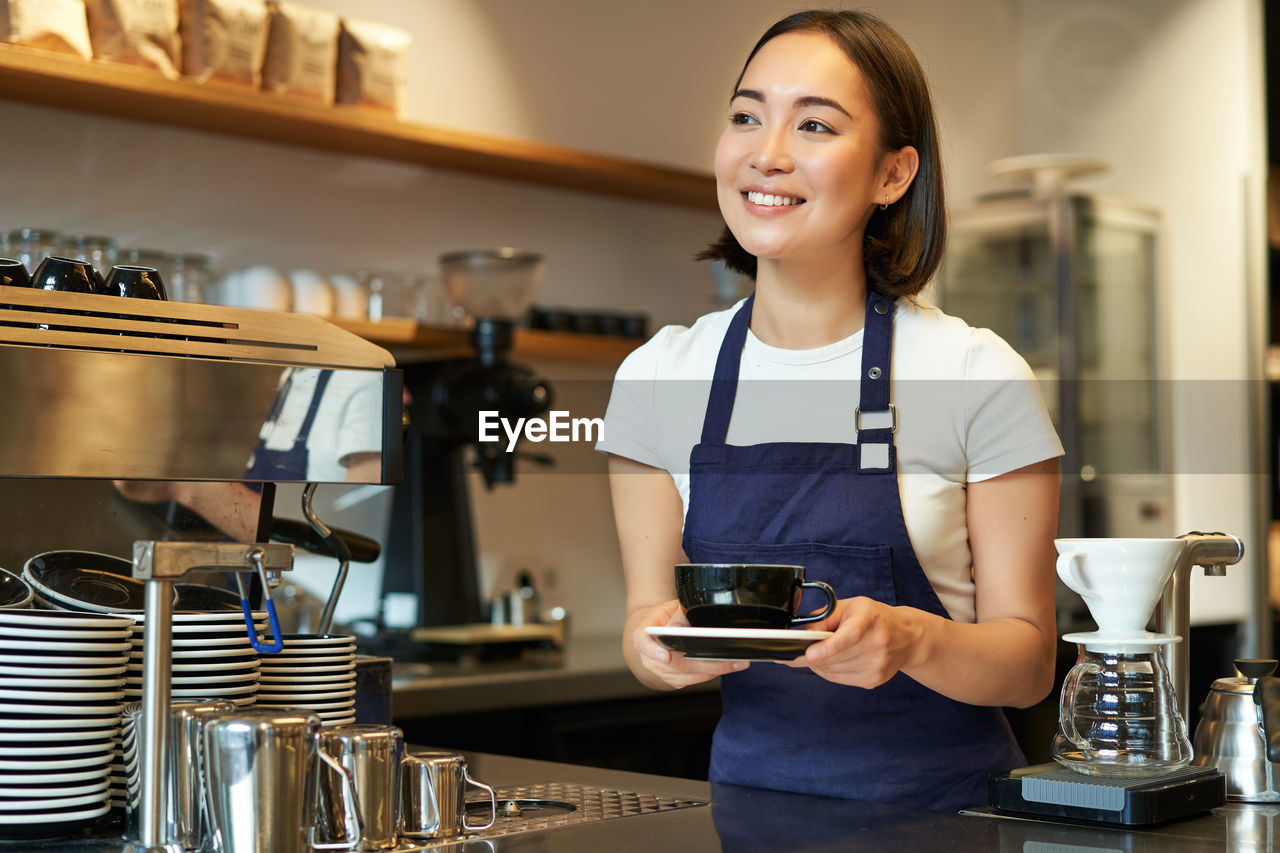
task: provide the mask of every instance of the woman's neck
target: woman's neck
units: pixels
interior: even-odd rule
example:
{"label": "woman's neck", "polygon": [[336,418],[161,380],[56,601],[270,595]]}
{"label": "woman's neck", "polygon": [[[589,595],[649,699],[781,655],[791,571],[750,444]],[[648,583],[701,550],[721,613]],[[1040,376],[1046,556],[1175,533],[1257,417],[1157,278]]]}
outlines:
{"label": "woman's neck", "polygon": [[826,268],[820,272],[761,258],[758,266],[754,304],[750,328],[757,338],[767,345],[784,349],[812,349],[835,343],[857,332],[863,327],[866,295],[865,272],[860,263],[837,269]]}

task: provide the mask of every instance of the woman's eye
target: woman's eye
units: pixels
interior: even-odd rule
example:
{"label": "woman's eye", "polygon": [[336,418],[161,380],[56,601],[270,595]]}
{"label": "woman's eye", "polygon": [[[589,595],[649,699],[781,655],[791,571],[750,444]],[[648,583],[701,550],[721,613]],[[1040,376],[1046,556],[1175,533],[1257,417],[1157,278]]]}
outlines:
{"label": "woman's eye", "polygon": [[799,126],[802,131],[820,133],[832,133],[831,128],[819,121],[811,119],[804,122]]}
{"label": "woman's eye", "polygon": [[754,117],[746,113],[738,112],[730,115],[730,124],[737,125],[745,125],[756,124],[758,123]]}

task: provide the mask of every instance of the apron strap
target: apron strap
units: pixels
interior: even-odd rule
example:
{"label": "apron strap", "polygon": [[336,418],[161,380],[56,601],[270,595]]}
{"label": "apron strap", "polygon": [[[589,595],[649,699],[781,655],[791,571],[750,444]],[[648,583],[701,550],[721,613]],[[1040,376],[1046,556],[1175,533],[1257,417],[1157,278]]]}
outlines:
{"label": "apron strap", "polygon": [[754,300],[754,292],[736,312],[725,335],[718,355],[703,423],[701,443],[705,445],[723,445],[726,439],[736,394],[742,350],[745,343]]}
{"label": "apron strap", "polygon": [[854,413],[857,444],[856,460],[860,472],[870,474],[895,474],[897,469],[893,435],[897,427],[897,411],[891,403],[890,386],[894,301],[869,290],[865,315],[860,385],[859,407]]}
{"label": "apron strap", "polygon": [[321,369],[316,382],[308,408],[299,432],[295,440],[295,448],[305,448],[310,432],[315,421],[324,392],[332,377],[333,371],[329,369]]}

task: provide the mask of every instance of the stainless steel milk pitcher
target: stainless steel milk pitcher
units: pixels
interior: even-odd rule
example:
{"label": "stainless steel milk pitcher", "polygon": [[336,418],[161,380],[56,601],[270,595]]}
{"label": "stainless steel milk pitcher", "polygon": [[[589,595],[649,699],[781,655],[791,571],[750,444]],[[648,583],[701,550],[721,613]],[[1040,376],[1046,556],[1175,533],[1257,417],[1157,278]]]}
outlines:
{"label": "stainless steel milk pitcher", "polygon": [[[339,764],[319,750],[320,719],[314,712],[297,709],[250,708],[208,716],[203,729],[205,787],[214,848],[220,853],[310,853],[314,849],[354,850],[362,834],[351,775]],[[344,843],[316,843],[315,830],[318,773],[322,771],[337,773],[343,780],[343,807],[346,823]]]}

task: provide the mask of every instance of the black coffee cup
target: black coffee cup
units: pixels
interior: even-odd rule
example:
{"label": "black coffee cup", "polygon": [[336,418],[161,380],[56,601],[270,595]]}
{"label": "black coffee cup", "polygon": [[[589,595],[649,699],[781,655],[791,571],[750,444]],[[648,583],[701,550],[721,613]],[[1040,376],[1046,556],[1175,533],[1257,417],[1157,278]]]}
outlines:
{"label": "black coffee cup", "polygon": [[45,290],[90,293],[101,293],[101,280],[91,264],[79,260],[50,256],[42,260],[32,276],[32,287]]}
{"label": "black coffee cup", "polygon": [[0,285],[20,287],[31,287],[30,277],[25,267],[20,261],[6,258],[0,258]]}
{"label": "black coffee cup", "polygon": [[[805,582],[803,566],[754,564],[679,564],[674,567],[677,596],[691,625],[695,627],[781,629],[822,620],[833,611],[838,598],[831,586],[822,582]],[[826,606],[820,613],[797,617],[804,589],[818,589],[826,595]]]}
{"label": "black coffee cup", "polygon": [[131,298],[142,298],[158,300],[167,300],[166,290],[160,275],[157,270],[151,267],[130,265],[115,265],[110,271],[104,283],[104,293]]}

